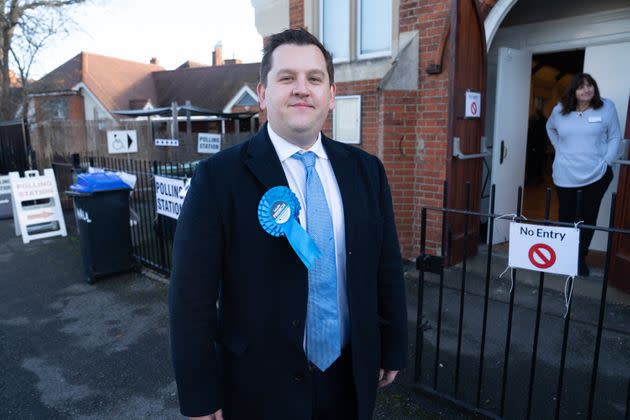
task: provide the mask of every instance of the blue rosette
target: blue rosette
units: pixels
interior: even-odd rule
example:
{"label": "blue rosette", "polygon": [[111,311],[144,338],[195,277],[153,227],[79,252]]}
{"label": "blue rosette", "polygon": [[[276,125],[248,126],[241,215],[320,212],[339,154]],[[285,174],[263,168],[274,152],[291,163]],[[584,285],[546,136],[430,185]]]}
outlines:
{"label": "blue rosette", "polygon": [[310,269],[316,260],[320,255],[318,248],[308,234],[299,223],[298,215],[301,207],[297,198],[293,192],[286,186],[278,186],[272,188],[265,193],[261,199],[258,208],[258,215],[259,221],[263,229],[271,235],[277,237],[286,236],[290,244],[305,266]]}

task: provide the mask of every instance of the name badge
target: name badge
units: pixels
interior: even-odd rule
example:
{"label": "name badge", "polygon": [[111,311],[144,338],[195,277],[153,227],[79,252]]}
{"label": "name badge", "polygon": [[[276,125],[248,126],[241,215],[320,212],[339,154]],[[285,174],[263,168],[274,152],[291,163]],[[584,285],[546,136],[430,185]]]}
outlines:
{"label": "name badge", "polygon": [[602,117],[600,116],[592,116],[588,118],[588,122],[591,123],[598,123],[602,122]]}

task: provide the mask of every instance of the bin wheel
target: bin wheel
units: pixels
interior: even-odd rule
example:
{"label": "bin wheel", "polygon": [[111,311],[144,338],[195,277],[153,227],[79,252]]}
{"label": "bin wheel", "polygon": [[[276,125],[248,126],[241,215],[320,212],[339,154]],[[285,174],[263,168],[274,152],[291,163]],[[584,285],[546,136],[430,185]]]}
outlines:
{"label": "bin wheel", "polygon": [[94,284],[95,280],[94,276],[87,276],[86,278],[86,282],[89,284]]}

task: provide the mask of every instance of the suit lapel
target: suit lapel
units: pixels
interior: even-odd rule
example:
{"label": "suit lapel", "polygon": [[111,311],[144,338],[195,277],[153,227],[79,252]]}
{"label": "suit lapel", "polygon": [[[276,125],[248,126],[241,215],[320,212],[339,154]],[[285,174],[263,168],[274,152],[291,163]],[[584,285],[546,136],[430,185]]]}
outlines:
{"label": "suit lapel", "polygon": [[352,223],[361,211],[361,200],[359,196],[356,183],[359,180],[356,160],[351,158],[350,154],[346,149],[336,142],[322,135],[322,140],[332,166],[339,188],[342,199],[344,210],[344,219],[346,242],[346,248],[351,250],[354,243],[353,237],[354,231]]}
{"label": "suit lapel", "polygon": [[285,175],[280,161],[268,135],[266,123],[250,141],[247,150],[247,156],[245,160],[246,165],[252,173],[266,189],[281,185],[288,186],[288,182]]}

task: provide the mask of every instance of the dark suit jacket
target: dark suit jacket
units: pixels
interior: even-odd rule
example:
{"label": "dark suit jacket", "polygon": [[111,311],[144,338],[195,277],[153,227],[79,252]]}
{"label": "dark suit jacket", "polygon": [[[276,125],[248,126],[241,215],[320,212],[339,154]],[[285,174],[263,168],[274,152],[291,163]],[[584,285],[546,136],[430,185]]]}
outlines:
{"label": "dark suit jacket", "polygon": [[[304,328],[307,302],[307,270],[284,237],[272,237],[263,230],[258,221],[257,208],[262,195],[273,186],[289,185],[265,126],[249,141],[219,153],[200,164],[194,176],[178,222],[174,243],[173,266],[169,295],[172,354],[182,414],[190,416],[206,415],[222,408],[227,419],[311,419],[311,379],[303,349]],[[356,148],[321,137],[338,182],[344,207],[347,265],[346,275],[350,320],[353,369],[360,419],[370,418],[374,405],[379,368],[402,369],[407,361],[407,321],[401,257],[395,226],[390,192],[383,166],[378,159]],[[217,314],[216,303],[219,297],[220,309]]]}

